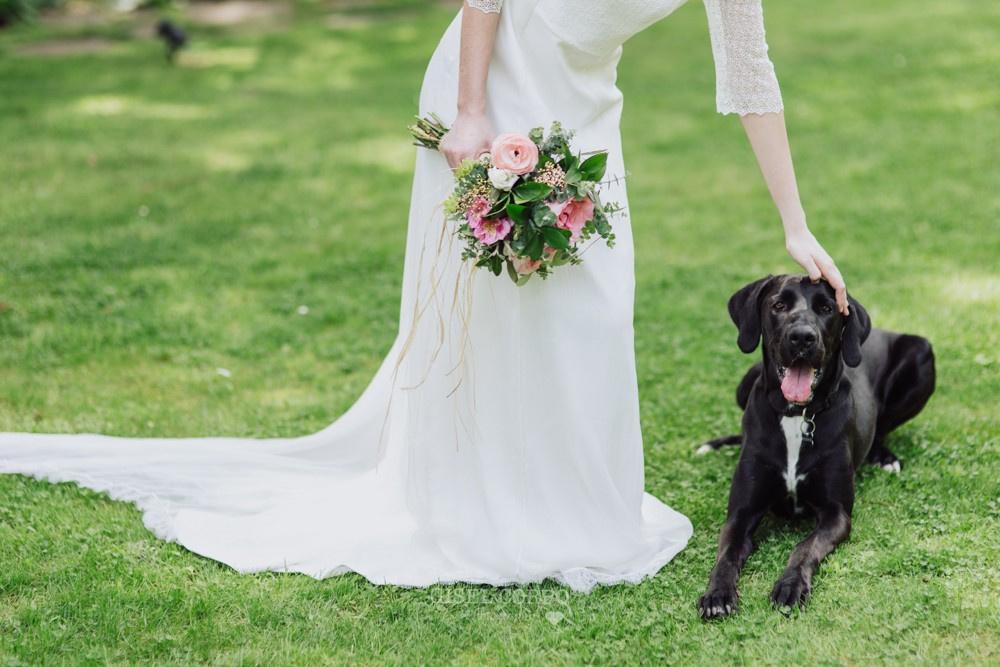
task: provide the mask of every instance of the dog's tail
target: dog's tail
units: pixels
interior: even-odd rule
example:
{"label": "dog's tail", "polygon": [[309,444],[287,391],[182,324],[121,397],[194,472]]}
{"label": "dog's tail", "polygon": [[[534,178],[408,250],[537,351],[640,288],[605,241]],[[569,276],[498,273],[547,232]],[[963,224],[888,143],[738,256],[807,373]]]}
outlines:
{"label": "dog's tail", "polygon": [[718,451],[721,447],[725,446],[740,445],[742,442],[742,434],[733,434],[713,439],[706,442],[699,447],[696,451],[696,455],[703,455],[714,451]]}

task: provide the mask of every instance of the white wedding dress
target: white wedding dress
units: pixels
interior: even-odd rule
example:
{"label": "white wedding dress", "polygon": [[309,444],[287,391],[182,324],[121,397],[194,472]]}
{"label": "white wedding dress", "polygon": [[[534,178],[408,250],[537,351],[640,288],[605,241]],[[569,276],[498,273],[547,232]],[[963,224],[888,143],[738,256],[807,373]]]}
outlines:
{"label": "white wedding dress", "polygon": [[[98,435],[0,434],[0,471],[55,481],[71,481],[138,505],[151,532],[242,572],[292,571],[320,578],[352,571],[375,583],[414,586],[457,581],[502,585],[554,579],[583,592],[598,584],[638,581],[655,573],[685,546],[693,530],[688,519],[645,492],[633,340],[633,241],[628,218],[615,218],[617,247],[591,246],[582,265],[558,268],[550,279],[516,287],[507,279],[465,266],[442,218],[441,205],[453,183],[442,156],[418,148],[406,248],[399,333],[376,376],[355,404],[325,430],[302,437],[260,440],[227,438],[169,439],[123,438]],[[682,5],[682,0],[506,0],[468,0],[475,11],[500,11],[500,25],[488,82],[489,112],[498,131],[523,131],[558,120],[576,131],[576,150],[610,150],[609,175],[624,175],[619,129],[622,97],[614,82],[623,41]],[[781,110],[781,98],[765,45],[760,0],[706,0],[717,72],[719,112],[749,113]],[[420,113],[436,112],[449,123],[456,107],[460,20],[455,18],[429,63],[420,98]],[[608,185],[604,199],[626,204],[624,184]]]}

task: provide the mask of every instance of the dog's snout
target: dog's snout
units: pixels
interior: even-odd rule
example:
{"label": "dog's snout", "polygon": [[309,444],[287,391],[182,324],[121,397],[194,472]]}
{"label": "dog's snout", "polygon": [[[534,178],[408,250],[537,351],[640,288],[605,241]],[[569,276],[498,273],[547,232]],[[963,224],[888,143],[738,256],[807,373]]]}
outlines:
{"label": "dog's snout", "polygon": [[789,331],[788,338],[790,344],[793,350],[798,351],[808,351],[815,347],[818,339],[814,329],[807,326],[799,326],[793,328]]}

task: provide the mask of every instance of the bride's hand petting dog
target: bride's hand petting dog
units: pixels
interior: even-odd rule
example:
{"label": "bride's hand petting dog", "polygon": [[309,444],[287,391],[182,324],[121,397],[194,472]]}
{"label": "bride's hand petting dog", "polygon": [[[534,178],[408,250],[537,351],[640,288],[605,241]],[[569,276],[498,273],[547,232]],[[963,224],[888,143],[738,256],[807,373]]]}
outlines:
{"label": "bride's hand petting dog", "polygon": [[699,452],[708,452],[728,443],[743,445],[731,486],[727,517],[721,532],[717,558],[706,592],[697,603],[703,619],[728,616],[737,610],[737,581],[742,567],[753,550],[752,535],[768,510],[784,515],[810,515],[817,521],[813,532],[793,550],[785,570],[772,589],[771,602],[785,609],[804,605],[810,594],[813,576],[821,560],[849,535],[855,495],[854,473],[866,461],[898,474],[902,464],[884,444],[887,434],[919,413],[933,392],[935,383],[934,355],[928,339],[872,328],[867,310],[851,297],[849,316],[839,314],[832,289],[826,282],[812,283],[807,276],[769,276],[741,288],[728,302],[729,313],[739,330],[738,348],[751,354],[762,340],[763,360],[750,368],[737,389],[737,402],[744,411],[741,435],[720,437],[703,445]]}

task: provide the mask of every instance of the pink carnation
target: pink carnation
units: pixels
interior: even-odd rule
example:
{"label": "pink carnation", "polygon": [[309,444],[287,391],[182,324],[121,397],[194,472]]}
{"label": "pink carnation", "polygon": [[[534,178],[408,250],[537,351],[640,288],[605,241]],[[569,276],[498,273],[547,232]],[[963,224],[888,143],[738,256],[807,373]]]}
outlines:
{"label": "pink carnation", "polygon": [[546,202],[549,207],[555,214],[557,219],[556,223],[557,227],[571,231],[570,243],[576,243],[586,223],[593,219],[594,211],[594,201],[588,197],[583,199],[571,200],[564,202]]}

